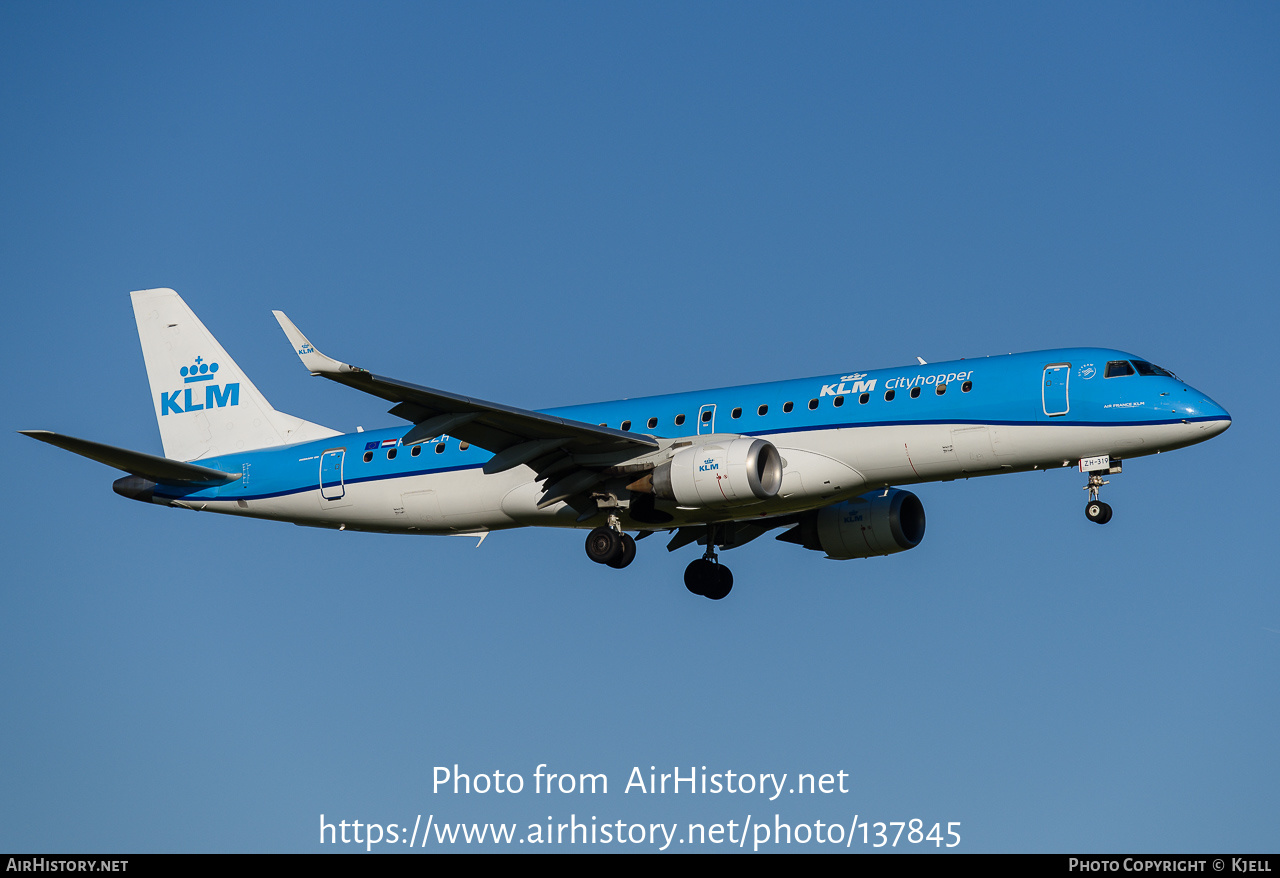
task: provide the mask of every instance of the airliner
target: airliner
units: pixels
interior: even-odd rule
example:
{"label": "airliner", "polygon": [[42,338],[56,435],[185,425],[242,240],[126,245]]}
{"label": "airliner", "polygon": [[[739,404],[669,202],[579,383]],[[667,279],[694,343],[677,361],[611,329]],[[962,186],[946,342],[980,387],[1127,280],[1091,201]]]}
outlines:
{"label": "airliner", "polygon": [[1127,352],[1100,348],[1071,348],[881,369],[856,368],[833,375],[533,411],[391,379],[322,354],[282,311],[273,313],[307,371],[384,400],[401,425],[346,434],[275,410],[175,291],[154,288],[130,294],[165,456],[151,455],[47,431],[20,432],[128,473],[112,485],[121,496],[164,506],[363,532],[484,536],[523,525],[587,529],[586,552],[591,561],[620,570],[634,561],[637,539],[668,531],[668,551],[696,543],[706,548],[684,571],[687,590],[716,601],[730,593],[734,577],[717,555],[780,528],[777,539],[842,560],[893,554],[919,546],[925,531],[924,505],[902,485],[1076,466],[1087,478],[1086,518],[1103,525],[1113,516],[1099,491],[1127,460],[1199,443],[1226,431],[1232,419],[1221,406],[1165,369]]}

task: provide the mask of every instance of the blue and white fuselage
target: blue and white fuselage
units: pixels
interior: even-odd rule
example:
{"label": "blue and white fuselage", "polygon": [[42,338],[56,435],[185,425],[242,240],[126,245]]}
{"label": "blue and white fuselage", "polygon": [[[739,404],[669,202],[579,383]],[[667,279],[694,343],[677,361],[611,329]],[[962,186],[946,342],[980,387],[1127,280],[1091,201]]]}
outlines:
{"label": "blue and white fuselage", "polygon": [[[285,316],[276,315],[309,370],[395,403],[392,412],[410,424],[344,435],[273,410],[194,316],[178,352],[158,346],[190,312],[175,293],[162,289],[133,295],[167,457],[178,474],[94,449],[106,448],[55,434],[30,434],[133,473],[116,484],[119,493],[165,505],[350,530],[426,534],[474,534],[529,525],[590,528],[598,544],[592,558],[617,567],[626,532],[680,529],[672,545],[701,540],[712,563],[716,547],[732,548],[774,526],[791,529],[781,537],[839,558],[884,554],[916,545],[923,533],[923,510],[908,492],[885,490],[915,483],[1087,464],[1094,501],[1102,474],[1117,472],[1120,461],[1202,442],[1226,430],[1230,415],[1205,394],[1135,355],[1111,349],[1073,348],[883,369],[857,368],[831,375],[529,412],[380,377],[321,355]],[[709,566],[691,589],[714,597]],[[220,361],[222,372],[197,373],[196,359]],[[146,323],[144,311],[156,305],[155,327]],[[1108,508],[1088,514],[1105,523]]]}
{"label": "blue and white fuselage", "polygon": [[[836,375],[559,408],[546,413],[584,422],[643,431],[667,439],[724,433],[766,438],[778,448],[786,462],[781,490],[776,498],[751,506],[752,518],[781,514],[884,487],[981,475],[1075,465],[1082,456],[1136,457],[1193,444],[1223,432],[1231,417],[1208,397],[1175,378],[1158,375],[1102,377],[1105,363],[1140,359],[1116,350],[1077,348]],[[157,486],[155,497],[209,510],[327,526],[419,533],[473,532],[536,524],[578,526],[578,513],[563,503],[537,510],[534,473],[524,466],[489,477],[481,469],[492,454],[446,434],[407,448],[402,443],[405,426],[202,460],[202,465],[243,476],[229,485],[188,490]],[[1061,364],[1065,376],[1061,402],[1041,398],[1044,369]],[[713,513],[681,509],[680,524],[740,518],[743,508]],[[406,509],[404,494],[435,491],[441,512]],[[1088,379],[1076,373],[1093,368]]]}

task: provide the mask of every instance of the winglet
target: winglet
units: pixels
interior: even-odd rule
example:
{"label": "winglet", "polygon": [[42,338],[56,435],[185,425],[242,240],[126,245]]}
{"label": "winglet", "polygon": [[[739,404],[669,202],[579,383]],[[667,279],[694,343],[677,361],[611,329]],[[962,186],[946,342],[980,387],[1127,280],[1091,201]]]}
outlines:
{"label": "winglet", "polygon": [[327,356],[318,351],[287,316],[282,311],[272,310],[274,315],[304,365],[313,375],[360,372],[365,370],[341,362]]}

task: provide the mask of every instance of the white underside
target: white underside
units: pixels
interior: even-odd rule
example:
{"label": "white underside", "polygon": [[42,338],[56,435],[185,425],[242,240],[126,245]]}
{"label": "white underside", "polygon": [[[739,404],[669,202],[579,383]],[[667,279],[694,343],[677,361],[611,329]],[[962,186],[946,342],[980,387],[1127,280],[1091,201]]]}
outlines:
{"label": "white underside", "polygon": [[[686,510],[659,503],[659,508],[675,516],[672,522],[645,527],[663,530],[683,525],[770,517],[819,507],[883,487],[1076,465],[1081,457],[1106,454],[1116,458],[1129,458],[1173,449],[1206,440],[1226,428],[1223,421],[1182,424],[1121,426],[1021,425],[907,425],[858,427],[764,436],[777,446],[784,461],[784,477],[778,495],[770,501],[720,510]],[[577,512],[563,503],[538,511],[541,488],[530,469],[523,466],[491,476],[476,469],[343,484],[341,499],[323,498],[319,489],[274,498],[247,501],[225,500],[174,503],[200,510],[288,521],[311,526],[425,534],[476,533],[522,526],[593,527],[601,523],[603,515],[579,522]]]}

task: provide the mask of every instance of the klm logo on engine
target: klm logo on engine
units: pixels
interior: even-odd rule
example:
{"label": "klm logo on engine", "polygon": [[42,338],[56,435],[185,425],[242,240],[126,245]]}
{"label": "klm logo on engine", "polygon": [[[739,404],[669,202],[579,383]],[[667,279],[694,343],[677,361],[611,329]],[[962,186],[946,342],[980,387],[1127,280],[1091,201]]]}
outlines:
{"label": "klm logo on engine", "polygon": [[709,472],[719,470],[719,465],[713,458],[709,458],[699,465],[699,472]]}
{"label": "klm logo on engine", "polygon": [[[216,384],[219,363],[205,363],[202,357],[196,357],[193,365],[181,367],[180,374],[184,383],[191,386],[169,392],[160,391],[160,415],[179,414],[238,405],[239,390],[240,386],[238,382],[221,385]],[[198,393],[203,388],[203,394]]]}
{"label": "klm logo on engine", "polygon": [[[830,396],[858,394],[865,392],[874,392],[877,379],[865,380],[866,373],[857,373],[850,375],[842,376],[838,384],[823,385],[819,397]],[[852,386],[846,386],[847,382],[852,382]]]}

